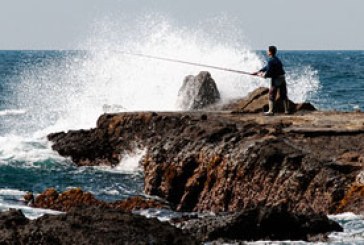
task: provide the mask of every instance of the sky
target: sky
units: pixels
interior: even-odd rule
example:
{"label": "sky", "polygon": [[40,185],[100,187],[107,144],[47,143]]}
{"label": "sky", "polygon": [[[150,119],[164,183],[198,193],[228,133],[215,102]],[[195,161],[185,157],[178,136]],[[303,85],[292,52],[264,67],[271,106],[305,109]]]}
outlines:
{"label": "sky", "polygon": [[364,50],[364,0],[261,0],[250,1],[240,0],[227,0],[223,1],[209,0],[98,0],[0,0],[0,49],[75,49],[80,48],[79,43],[87,39],[90,33],[99,20],[109,18],[117,20],[122,15],[122,21],[132,20],[139,16],[153,12],[167,17],[177,26],[185,28],[193,28],[197,23],[216,16],[224,16],[232,19],[234,27],[240,30],[253,49],[261,50],[272,44],[287,50],[329,50],[333,49],[344,50]]}

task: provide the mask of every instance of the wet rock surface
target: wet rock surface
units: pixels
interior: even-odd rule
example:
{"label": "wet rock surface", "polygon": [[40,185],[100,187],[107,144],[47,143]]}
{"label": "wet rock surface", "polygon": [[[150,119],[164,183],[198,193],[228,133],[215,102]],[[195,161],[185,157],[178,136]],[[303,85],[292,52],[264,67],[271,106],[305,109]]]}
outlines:
{"label": "wet rock surface", "polygon": [[134,214],[121,212],[118,210],[106,208],[94,207],[90,207],[84,208],[80,207],[70,209],[68,213],[55,216],[49,215],[44,216],[35,220],[28,220],[21,212],[16,210],[0,213],[0,244],[50,244],[54,245],[61,244],[199,244],[195,238],[177,228],[165,223],[160,222],[156,219],[150,219]]}
{"label": "wet rock surface", "polygon": [[216,216],[197,219],[193,219],[181,222],[177,226],[189,232],[202,241],[212,241],[216,240],[228,242],[236,241],[277,240],[292,240],[315,241],[323,241],[327,240],[327,233],[332,232],[343,232],[342,227],[337,223],[328,219],[325,215],[315,214],[295,214],[287,211],[287,206],[278,206],[274,207],[258,207],[239,212],[228,214],[221,214]]}

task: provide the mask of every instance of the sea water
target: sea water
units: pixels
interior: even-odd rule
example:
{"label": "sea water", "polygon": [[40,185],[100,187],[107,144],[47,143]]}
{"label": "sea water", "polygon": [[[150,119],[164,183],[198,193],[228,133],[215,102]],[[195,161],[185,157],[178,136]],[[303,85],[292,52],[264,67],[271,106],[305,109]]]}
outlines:
{"label": "sea water", "polygon": [[[35,218],[45,213],[58,213],[54,211],[30,208],[22,203],[22,196],[29,191],[37,194],[50,187],[63,191],[73,187],[79,187],[94,194],[97,198],[108,201],[118,200],[137,195],[143,195],[143,174],[138,164],[146,149],[135,149],[134,153],[125,156],[116,168],[100,167],[77,167],[68,159],[60,156],[52,150],[46,138],[47,133],[77,129],[86,129],[95,127],[98,116],[107,110],[120,111],[175,111],[178,91],[185,76],[198,74],[200,70],[208,70],[216,82],[221,94],[223,103],[242,97],[259,86],[268,86],[269,82],[260,78],[204,68],[129,55],[125,55],[124,52],[150,55],[252,72],[262,67],[266,59],[265,52],[253,50],[240,39],[234,30],[221,29],[222,35],[217,36],[202,29],[191,30],[175,27],[167,21],[161,19],[139,23],[138,28],[127,29],[127,34],[118,28],[102,36],[94,35],[80,44],[80,50],[62,51],[0,51],[0,211],[13,207],[22,209],[28,217]],[[279,51],[279,56],[283,61],[287,74],[289,98],[296,102],[310,102],[321,110],[336,110],[343,111],[364,110],[364,51]],[[364,241],[364,222],[362,217],[349,214],[330,216],[343,225],[346,232],[329,235],[332,241],[338,244],[360,243]],[[163,220],[173,214],[159,211],[155,215]]]}

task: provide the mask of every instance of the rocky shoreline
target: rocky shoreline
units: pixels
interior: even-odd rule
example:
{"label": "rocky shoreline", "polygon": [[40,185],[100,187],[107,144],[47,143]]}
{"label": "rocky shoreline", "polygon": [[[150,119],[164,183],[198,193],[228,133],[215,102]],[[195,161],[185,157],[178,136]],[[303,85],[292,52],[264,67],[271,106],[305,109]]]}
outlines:
{"label": "rocky shoreline", "polygon": [[[26,199],[34,207],[50,208],[68,213],[55,217],[44,216],[36,221],[26,220],[21,213],[14,211],[1,214],[4,220],[0,225],[1,242],[7,242],[15,236],[19,236],[19,243],[24,242],[28,233],[38,234],[35,230],[41,232],[37,239],[40,243],[67,244],[71,238],[63,240],[53,231],[61,226],[69,228],[66,233],[73,237],[88,234],[84,225],[91,227],[101,234],[102,229],[119,233],[119,237],[105,231],[104,236],[109,245],[121,240],[135,244],[175,244],[192,244],[219,239],[228,240],[257,240],[261,239],[280,240],[288,239],[315,240],[325,240],[325,233],[343,230],[338,224],[328,219],[326,215],[344,212],[364,214],[364,112],[317,112],[311,104],[297,104],[290,102],[291,115],[281,114],[282,109],[278,98],[275,117],[265,117],[260,114],[267,106],[267,88],[260,88],[250,93],[248,97],[223,106],[214,105],[219,97],[208,74],[203,74],[192,81],[208,85],[209,93],[214,94],[214,99],[194,100],[193,107],[206,110],[175,112],[145,112],[104,114],[99,117],[96,128],[49,134],[48,138],[53,144],[52,148],[64,157],[69,157],[77,166],[118,165],[124,155],[142,148],[147,152],[140,163],[144,170],[144,193],[149,196],[154,196],[158,199],[131,198],[113,203],[104,203],[78,188],[61,193],[51,188],[35,198],[29,194]],[[180,212],[215,212],[217,216],[200,219],[173,220],[173,226],[154,220],[137,221],[150,227],[144,231],[134,227],[136,219],[144,219],[129,211],[146,208],[166,208]],[[106,223],[96,228],[100,221],[108,219],[123,223],[118,229],[134,229],[129,241],[125,232],[116,232],[117,226]],[[79,244],[91,242],[93,236],[89,236]],[[53,228],[46,228],[44,224],[51,221]],[[73,225],[80,229],[74,234]],[[192,94],[183,90],[181,94]],[[208,101],[211,105],[200,104]],[[154,234],[153,229],[160,231]]]}
{"label": "rocky shoreline", "polygon": [[[363,127],[364,113],[313,112],[301,115],[266,117],[254,114],[232,114],[228,112],[173,112],[165,113],[145,112],[137,113],[106,114],[101,116],[95,129],[52,134],[48,138],[54,142],[53,148],[62,155],[70,157],[78,166],[91,165],[116,165],[125,153],[137,148],[147,148],[146,154],[142,161],[145,178],[145,194],[159,197],[169,202],[172,208],[178,211],[194,211],[233,212],[260,205],[271,206],[287,204],[290,211],[309,212],[332,214],[341,211],[364,212],[362,195],[363,184],[364,138]],[[103,146],[97,148],[93,142]]]}

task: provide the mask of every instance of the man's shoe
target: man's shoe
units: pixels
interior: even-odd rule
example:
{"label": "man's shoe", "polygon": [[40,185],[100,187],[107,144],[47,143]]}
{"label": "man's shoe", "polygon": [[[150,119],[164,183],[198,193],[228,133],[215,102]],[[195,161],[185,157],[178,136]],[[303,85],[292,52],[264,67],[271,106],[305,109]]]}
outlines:
{"label": "man's shoe", "polygon": [[274,112],[268,111],[269,112],[264,112],[264,116],[274,116]]}

